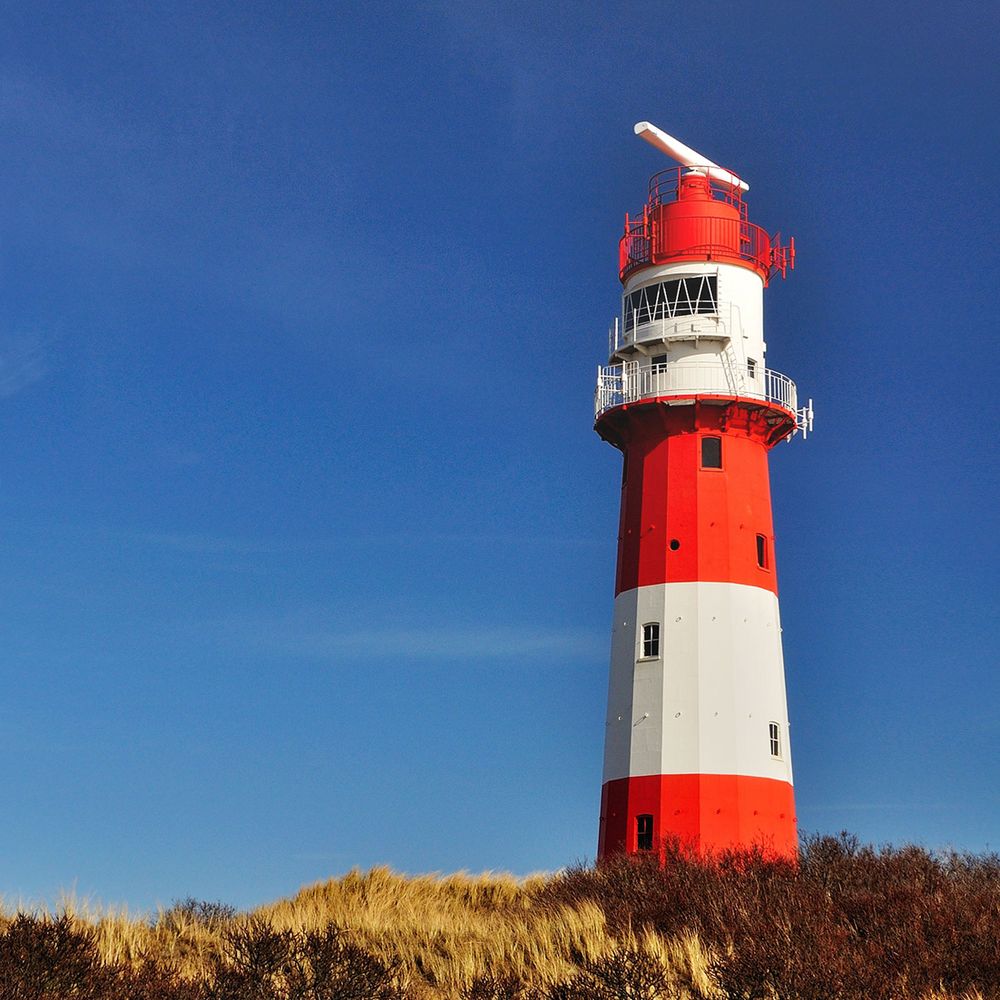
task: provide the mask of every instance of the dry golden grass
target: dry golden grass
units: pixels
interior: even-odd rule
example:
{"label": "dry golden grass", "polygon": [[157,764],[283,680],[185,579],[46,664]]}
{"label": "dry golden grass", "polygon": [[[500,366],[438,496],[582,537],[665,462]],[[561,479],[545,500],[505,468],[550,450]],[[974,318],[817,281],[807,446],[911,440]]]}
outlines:
{"label": "dry golden grass", "polygon": [[[648,927],[626,927],[620,919],[613,932],[603,909],[594,902],[550,892],[555,883],[548,875],[520,879],[503,873],[403,876],[381,867],[304,887],[296,895],[238,915],[213,904],[180,904],[151,917],[131,915],[122,909],[96,907],[69,897],[56,910],[69,917],[74,927],[92,935],[104,964],[138,970],[151,963],[190,983],[210,983],[216,958],[225,953],[226,932],[252,921],[263,922],[275,930],[309,934],[336,925],[368,953],[401,970],[406,996],[418,1000],[460,1000],[478,978],[491,975],[515,980],[541,989],[571,980],[581,969],[622,951],[645,954],[664,974],[667,994],[678,1000],[723,1000],[709,970],[721,956],[691,930],[666,938]],[[921,1000],[986,1000],[980,992],[960,994],[933,992],[924,994]],[[12,921],[13,907],[0,911],[0,932]]]}
{"label": "dry golden grass", "polygon": [[[318,931],[332,922],[348,931],[354,941],[385,961],[401,960],[409,989],[415,997],[457,999],[476,979],[489,974],[511,976],[540,986],[566,980],[578,970],[581,961],[597,961],[620,946],[644,951],[665,969],[671,981],[692,998],[715,998],[707,972],[709,955],[693,933],[668,942],[649,930],[616,938],[609,933],[602,910],[592,903],[564,906],[535,905],[546,876],[521,879],[501,873],[404,876],[381,867],[304,887],[295,895],[232,918],[235,922],[261,917],[277,930]],[[70,916],[76,927],[94,932],[101,956],[109,964],[125,963],[137,968],[151,959],[190,980],[203,981],[209,976],[211,956],[219,953],[227,921],[203,920],[179,907],[164,911],[151,919],[129,915],[125,910],[95,907],[69,898],[57,910]]]}
{"label": "dry golden grass", "polygon": [[609,943],[603,913],[592,904],[576,908],[560,907],[551,911],[531,905],[540,879],[518,880],[506,875],[478,875],[422,876],[408,879],[381,868],[304,888],[294,898],[261,908],[258,913],[279,929],[306,931],[320,928],[330,921],[350,929],[358,942],[381,958],[400,957],[409,973],[439,988],[448,997],[477,977],[496,970],[530,981],[558,979],[572,972],[570,960],[574,953],[588,957],[601,955]]}

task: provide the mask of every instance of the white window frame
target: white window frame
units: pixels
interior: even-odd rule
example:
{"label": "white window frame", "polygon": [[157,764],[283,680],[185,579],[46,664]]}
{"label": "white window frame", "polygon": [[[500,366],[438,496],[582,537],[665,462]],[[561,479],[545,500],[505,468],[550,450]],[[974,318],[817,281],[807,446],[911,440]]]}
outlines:
{"label": "white window frame", "polygon": [[[658,659],[660,655],[660,647],[662,631],[660,621],[642,623],[639,640],[639,659],[646,660]],[[654,648],[654,652],[647,652],[647,647]]]}
{"label": "white window frame", "polygon": [[778,759],[782,759],[781,734],[781,727],[778,722],[772,721],[769,724],[769,743],[772,758]]}

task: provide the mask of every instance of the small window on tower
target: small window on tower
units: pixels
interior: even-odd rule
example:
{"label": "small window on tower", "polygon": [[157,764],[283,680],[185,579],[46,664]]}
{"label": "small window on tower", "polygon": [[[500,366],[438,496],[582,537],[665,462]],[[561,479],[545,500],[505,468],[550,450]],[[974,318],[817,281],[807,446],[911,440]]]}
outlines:
{"label": "small window on tower", "polygon": [[759,567],[764,569],[768,568],[768,549],[766,536],[762,534],[756,534],[756,548],[757,562]]}
{"label": "small window on tower", "polygon": [[652,356],[651,363],[654,368],[659,368],[666,365],[668,361],[668,355],[664,354]]}
{"label": "small window on tower", "polygon": [[720,437],[710,437],[706,436],[701,439],[701,467],[707,469],[722,469],[722,443]]}
{"label": "small window on tower", "polygon": [[660,654],[660,624],[657,622],[643,624],[642,631],[642,649],[641,654],[642,658],[657,658]]}
{"label": "small window on tower", "polygon": [[637,851],[651,851],[653,848],[653,816],[648,814],[637,816]]}
{"label": "small window on tower", "polygon": [[769,723],[769,732],[770,752],[772,757],[781,758],[780,727],[776,721]]}
{"label": "small window on tower", "polygon": [[756,370],[757,364],[756,359],[748,358],[747,362],[748,376],[752,379],[756,377]]}

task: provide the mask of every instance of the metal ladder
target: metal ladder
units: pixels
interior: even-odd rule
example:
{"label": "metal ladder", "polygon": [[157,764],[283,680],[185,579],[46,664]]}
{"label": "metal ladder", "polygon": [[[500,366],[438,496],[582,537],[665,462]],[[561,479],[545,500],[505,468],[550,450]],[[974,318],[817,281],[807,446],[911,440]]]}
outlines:
{"label": "metal ladder", "polygon": [[723,350],[720,355],[728,384],[731,391],[736,394],[740,394],[745,387],[745,368],[740,364],[732,345],[732,340],[728,339]]}

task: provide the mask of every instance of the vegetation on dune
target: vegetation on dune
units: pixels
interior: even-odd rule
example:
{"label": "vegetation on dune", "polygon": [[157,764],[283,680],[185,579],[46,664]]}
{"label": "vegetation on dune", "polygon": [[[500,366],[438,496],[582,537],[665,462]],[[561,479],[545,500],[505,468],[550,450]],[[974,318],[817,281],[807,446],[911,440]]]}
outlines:
{"label": "vegetation on dune", "polygon": [[987,1000],[1000,996],[1000,856],[931,853],[915,847],[873,849],[844,836],[807,841],[798,867],[754,853],[729,854],[706,862],[667,847],[662,858],[623,859],[522,880],[504,875],[403,877],[381,868],[304,888],[295,897],[243,914],[221,904],[186,900],[146,921],[114,913],[17,914],[0,918],[0,1000],[55,1000],[73,996],[90,1000],[648,1000]]}

